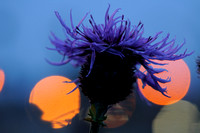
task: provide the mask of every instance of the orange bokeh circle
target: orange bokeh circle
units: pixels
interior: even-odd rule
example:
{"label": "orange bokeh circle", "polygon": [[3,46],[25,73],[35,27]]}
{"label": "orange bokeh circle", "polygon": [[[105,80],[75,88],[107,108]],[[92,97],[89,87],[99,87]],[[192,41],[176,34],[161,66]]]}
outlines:
{"label": "orange bokeh circle", "polygon": [[34,104],[43,112],[41,119],[45,121],[51,122],[53,128],[61,128],[70,124],[72,119],[75,115],[79,113],[80,107],[80,94],[79,89],[77,89],[73,92],[69,94],[66,93],[68,93],[76,87],[76,83],[64,83],[64,81],[70,81],[68,78],[60,76],[50,76],[43,79],[37,83],[30,94],[29,103]]}
{"label": "orange bokeh circle", "polygon": [[0,93],[2,91],[5,80],[5,76],[4,71],[0,69]]}
{"label": "orange bokeh circle", "polygon": [[[157,74],[154,74],[160,78],[166,79],[167,77],[171,77],[171,81],[167,83],[159,83],[163,88],[166,87],[167,87],[167,95],[168,95],[172,98],[169,98],[161,94],[160,92],[153,89],[150,86],[146,85],[143,89],[142,86],[142,82],[139,78],[137,81],[139,89],[144,97],[151,102],[155,104],[161,105],[165,105],[172,104],[179,101],[180,100],[186,95],[189,89],[191,77],[190,75],[190,71],[187,65],[183,60],[171,61],[161,61],[153,60],[159,63],[168,63],[168,65],[161,66],[159,65],[155,65],[151,64],[153,68],[163,68],[169,71],[167,72],[165,71],[161,73]],[[145,72],[145,70],[142,66],[140,69],[140,71]]]}

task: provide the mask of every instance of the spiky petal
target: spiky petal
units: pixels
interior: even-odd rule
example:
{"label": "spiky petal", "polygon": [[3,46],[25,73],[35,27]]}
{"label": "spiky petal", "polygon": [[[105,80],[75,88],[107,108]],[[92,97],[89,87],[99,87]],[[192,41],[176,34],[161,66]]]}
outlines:
{"label": "spiky petal", "polygon": [[[109,6],[106,12],[105,17],[105,24],[97,24],[94,20],[93,16],[91,14],[89,21],[91,27],[87,27],[82,24],[83,20],[87,17],[87,13],[76,27],[72,22],[72,15],[70,14],[71,21],[71,25],[72,29],[67,26],[64,22],[60,16],[58,12],[55,12],[57,17],[61,24],[64,28],[66,32],[66,39],[62,40],[58,38],[52,33],[51,43],[55,46],[54,50],[58,51],[63,57],[67,57],[67,60],[62,60],[61,65],[73,61],[74,65],[77,66],[87,67],[87,73],[82,72],[81,79],[87,78],[87,77],[92,76],[99,62],[97,59],[104,60],[103,57],[105,56],[99,57],[102,55],[116,56],[116,58],[121,58],[118,60],[128,60],[134,69],[135,70],[130,77],[136,77],[141,79],[144,85],[148,84],[156,90],[161,92],[163,95],[168,96],[166,92],[166,88],[162,88],[158,83],[160,82],[162,83],[169,82],[171,79],[160,79],[153,74],[158,73],[163,71],[161,70],[157,70],[149,66],[149,64],[163,65],[153,61],[154,59],[159,60],[176,60],[181,59],[192,54],[185,51],[183,54],[176,54],[183,46],[186,43],[184,42],[179,46],[175,44],[175,38],[169,41],[169,33],[166,37],[159,41],[156,40],[162,32],[158,32],[153,36],[143,37],[144,28],[141,22],[137,25],[132,25],[129,20],[125,20],[123,15],[116,17],[116,13],[120,10],[119,9],[115,10],[113,14],[109,15]],[[138,64],[143,66],[146,69],[147,73],[144,73],[135,67]],[[101,65],[105,66],[108,64],[103,64]],[[120,91],[124,91],[122,87]],[[111,68],[115,70],[114,66]],[[99,82],[101,82],[98,77]],[[107,60],[104,62],[108,62]],[[97,62],[97,64],[94,63]]]}

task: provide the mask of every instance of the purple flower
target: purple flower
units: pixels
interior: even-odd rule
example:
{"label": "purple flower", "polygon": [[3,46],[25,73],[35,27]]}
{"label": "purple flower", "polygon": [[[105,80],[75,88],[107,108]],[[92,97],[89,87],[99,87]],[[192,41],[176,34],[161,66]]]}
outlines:
{"label": "purple flower", "polygon": [[[186,43],[184,42],[179,46],[175,44],[175,38],[169,41],[169,34],[163,39],[159,41],[156,41],[158,37],[162,32],[159,32],[153,36],[143,37],[144,28],[141,22],[137,25],[132,25],[130,21],[124,19],[124,15],[120,16],[115,16],[119,9],[115,10],[110,16],[109,13],[110,5],[105,14],[105,20],[104,24],[97,24],[94,20],[92,15],[90,15],[89,24],[90,22],[90,27],[85,26],[82,22],[86,17],[89,14],[87,13],[76,27],[72,21],[72,15],[70,11],[71,28],[67,26],[61,18],[58,12],[55,13],[61,24],[64,28],[66,32],[66,39],[62,40],[58,38],[52,33],[52,38],[50,38],[51,43],[56,47],[54,48],[49,48],[49,49],[58,51],[63,57],[63,60],[59,63],[50,63],[54,65],[62,65],[71,62],[76,66],[82,66],[89,62],[89,69],[85,77],[85,78],[89,76],[94,68],[94,64],[96,60],[97,54],[99,57],[102,53],[112,55],[118,57],[123,60],[129,59],[128,60],[134,69],[133,76],[142,80],[144,86],[147,84],[164,95],[168,97],[167,93],[166,88],[162,88],[159,84],[159,82],[162,83],[170,82],[170,78],[166,79],[162,79],[155,76],[154,74],[166,71],[165,69],[159,69],[150,67],[149,64],[164,65],[153,61],[154,59],[159,60],[176,60],[181,59],[192,54],[193,53],[187,53],[187,48],[183,54],[176,54],[182,47]],[[139,70],[138,65],[142,65],[146,70],[147,73],[144,73]],[[64,58],[67,57],[67,59]]]}

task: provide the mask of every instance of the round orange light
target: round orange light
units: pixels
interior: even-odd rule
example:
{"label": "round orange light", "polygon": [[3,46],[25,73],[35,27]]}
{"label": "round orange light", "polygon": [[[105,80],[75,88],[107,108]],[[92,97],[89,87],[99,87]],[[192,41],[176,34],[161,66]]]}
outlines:
{"label": "round orange light", "polygon": [[[160,92],[153,89],[150,86],[146,85],[143,89],[142,87],[142,83],[140,79],[137,80],[138,85],[141,92],[143,96],[151,102],[160,105],[165,105],[172,104],[182,99],[187,93],[189,89],[191,77],[190,76],[190,71],[187,65],[183,60],[171,61],[161,61],[153,60],[159,63],[168,63],[168,65],[161,66],[159,65],[152,65],[153,68],[163,68],[169,71],[167,72],[165,71],[155,75],[158,76],[160,78],[166,79],[167,77],[171,77],[171,81],[167,83],[159,83],[162,88],[167,87],[167,95],[168,95],[172,98],[169,98],[161,94]],[[140,69],[140,71],[145,72],[145,70],[142,66]]]}
{"label": "round orange light", "polygon": [[0,69],[0,93],[2,91],[5,80],[5,76],[4,71]]}
{"label": "round orange light", "polygon": [[80,94],[79,89],[77,89],[73,92],[69,94],[66,93],[68,93],[76,87],[76,84],[72,83],[62,83],[65,81],[70,81],[68,78],[60,76],[51,76],[43,79],[37,83],[30,94],[29,103],[37,105],[38,107],[43,113],[41,117],[42,120],[47,121],[52,123],[52,127],[55,128],[61,128],[70,124],[72,119],[75,115],[79,113],[80,105]]}

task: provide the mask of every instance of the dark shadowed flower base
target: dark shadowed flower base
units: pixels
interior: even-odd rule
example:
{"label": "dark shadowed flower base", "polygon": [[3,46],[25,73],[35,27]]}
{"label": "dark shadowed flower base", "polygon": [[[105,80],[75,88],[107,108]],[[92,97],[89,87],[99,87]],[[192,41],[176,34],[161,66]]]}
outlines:
{"label": "dark shadowed flower base", "polygon": [[114,55],[107,53],[97,53],[93,68],[91,72],[88,77],[86,77],[89,71],[90,67],[90,59],[89,57],[87,63],[83,65],[81,70],[79,80],[80,78],[80,87],[83,93],[89,98],[91,103],[99,102],[104,104],[107,105],[114,104],[125,99],[132,91],[133,86],[132,88],[133,82],[137,81],[135,80],[137,79],[133,77],[134,73],[134,68],[133,57],[131,60],[128,58],[121,58],[120,56]]}

